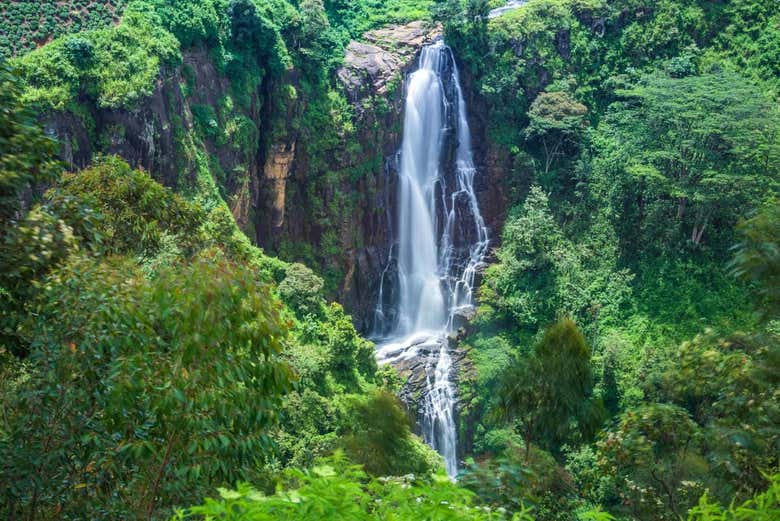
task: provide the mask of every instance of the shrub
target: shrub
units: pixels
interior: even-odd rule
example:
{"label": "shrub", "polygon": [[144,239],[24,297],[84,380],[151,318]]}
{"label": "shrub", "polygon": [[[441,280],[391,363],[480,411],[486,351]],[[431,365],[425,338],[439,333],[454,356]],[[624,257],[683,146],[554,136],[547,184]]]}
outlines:
{"label": "shrub", "polygon": [[76,259],[47,278],[41,297],[32,305],[34,317],[24,330],[31,346],[31,373],[12,398],[7,434],[0,438],[0,473],[8,486],[1,491],[0,514],[10,518],[98,519],[159,518],[173,505],[198,499],[218,484],[252,478],[272,446],[267,431],[276,421],[282,393],[289,389],[291,373],[279,357],[284,334],[278,318],[278,304],[250,270],[227,263],[217,255],[201,257],[187,266],[163,269],[153,277],[145,277],[132,262],[114,258],[106,261]]}
{"label": "shrub", "polygon": [[[198,241],[199,229],[205,218],[202,210],[158,183],[145,172],[131,169],[127,163],[117,157],[110,156],[97,159],[92,166],[80,172],[64,175],[54,189],[48,193],[51,205],[63,207],[78,203],[93,207],[101,216],[99,241],[109,253],[132,253],[147,257],[155,254],[160,248],[163,234],[175,235],[185,251]],[[66,218],[69,212],[64,211]]]}
{"label": "shrub", "polygon": [[[275,519],[293,519],[301,521],[318,521],[341,519],[357,521],[383,519],[394,519],[414,521],[475,521],[488,520],[499,521],[506,518],[502,513],[474,506],[472,494],[452,483],[444,476],[437,476],[432,482],[413,478],[381,479],[370,478],[357,467],[351,465],[338,454],[309,470],[289,470],[278,492],[271,496],[265,496],[248,485],[242,485],[236,490],[220,489],[220,499],[208,499],[204,504],[179,512],[173,521],[182,521],[186,519],[220,519],[226,521],[257,521]],[[512,518],[516,521],[530,521],[531,517],[524,513]]]}

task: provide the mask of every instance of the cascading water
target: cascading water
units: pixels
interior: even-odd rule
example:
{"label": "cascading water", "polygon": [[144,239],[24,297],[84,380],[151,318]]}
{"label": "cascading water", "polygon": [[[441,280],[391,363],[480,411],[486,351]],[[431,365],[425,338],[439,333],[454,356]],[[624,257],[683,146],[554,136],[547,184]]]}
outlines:
{"label": "cascading water", "polygon": [[[488,232],[480,212],[473,185],[475,173],[465,106],[456,66],[450,49],[440,40],[422,49],[418,68],[408,79],[402,144],[399,169],[397,242],[394,246],[398,290],[395,313],[386,313],[383,290],[386,281],[380,281],[380,298],[375,315],[384,334],[380,340],[377,355],[379,362],[392,364],[426,355],[425,382],[420,418],[424,439],[443,456],[448,474],[454,478],[457,473],[457,435],[453,360],[448,334],[454,330],[456,316],[473,308],[472,293],[476,274],[481,266],[489,244]],[[454,139],[455,157],[444,157],[447,146]]]}

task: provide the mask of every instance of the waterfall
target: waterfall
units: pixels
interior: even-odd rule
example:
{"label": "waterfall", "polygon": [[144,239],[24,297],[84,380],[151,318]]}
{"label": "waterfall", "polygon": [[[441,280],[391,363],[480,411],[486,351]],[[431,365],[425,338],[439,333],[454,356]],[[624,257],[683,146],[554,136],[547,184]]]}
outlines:
{"label": "waterfall", "polygon": [[[414,359],[425,359],[425,385],[419,419],[424,440],[443,456],[448,474],[454,478],[457,473],[457,441],[455,377],[449,335],[456,327],[456,318],[473,310],[473,288],[476,274],[482,265],[489,244],[488,231],[481,214],[473,185],[476,172],[472,156],[471,139],[457,68],[450,49],[440,40],[422,49],[418,69],[408,77],[402,142],[398,172],[397,224],[395,251],[397,294],[394,313],[386,313],[384,293],[386,269],[380,282],[380,294],[375,316],[381,322],[377,329],[384,332],[378,343],[377,357],[380,363],[397,364]],[[454,144],[455,154],[445,154]]]}

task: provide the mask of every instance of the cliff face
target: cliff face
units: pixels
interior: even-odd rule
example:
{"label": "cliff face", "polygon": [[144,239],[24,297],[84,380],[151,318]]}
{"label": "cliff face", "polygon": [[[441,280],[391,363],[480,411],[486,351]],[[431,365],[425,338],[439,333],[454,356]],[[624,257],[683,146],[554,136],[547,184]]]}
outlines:
{"label": "cliff face", "polygon": [[[263,125],[259,114],[263,103],[260,91],[249,93],[240,107],[232,99],[233,87],[229,79],[219,74],[206,49],[192,49],[184,52],[181,66],[161,69],[153,94],[130,109],[102,109],[87,100],[79,100],[79,111],[51,113],[45,121],[46,131],[62,143],[62,159],[75,168],[84,168],[95,154],[117,154],[134,166],[146,170],[162,184],[183,192],[194,192],[200,174],[211,174],[215,179],[217,189],[226,200],[241,227],[245,229],[251,224],[248,215],[258,191],[257,132]],[[250,137],[240,144],[231,140],[228,132],[218,133],[210,129],[221,124],[236,124],[237,120],[245,123]]]}
{"label": "cliff face", "polygon": [[273,221],[258,225],[257,239],[260,245],[285,257],[297,255],[290,246],[301,243],[319,249],[315,255],[325,272],[335,275],[336,297],[349,311],[360,329],[368,331],[376,302],[379,279],[388,259],[393,240],[394,206],[396,187],[394,172],[397,151],[401,140],[404,95],[403,86],[405,74],[414,69],[421,47],[439,37],[440,29],[417,22],[368,32],[362,42],[352,41],[347,47],[343,66],[337,72],[339,88],[349,105],[354,121],[354,132],[340,138],[340,142],[325,151],[326,170],[313,158],[312,143],[300,137],[303,131],[287,131],[281,140],[270,145],[265,160],[264,198],[260,201],[259,215],[273,215]]}
{"label": "cliff face", "polygon": [[[360,329],[368,330],[376,300],[380,276],[387,263],[393,240],[396,156],[401,141],[405,75],[415,68],[420,49],[440,35],[440,28],[417,22],[373,31],[348,45],[343,66],[337,72],[337,86],[326,93],[313,93],[298,70],[290,70],[280,78],[242,81],[220,74],[206,49],[186,49],[180,66],[161,69],[154,93],[131,109],[104,109],[85,99],[77,111],[52,113],[46,121],[47,131],[62,141],[62,157],[76,169],[86,166],[95,153],[115,154],[148,171],[163,184],[185,193],[202,193],[204,184],[226,201],[241,228],[263,248],[286,259],[302,261],[324,274],[332,296],[344,304]],[[505,159],[485,141],[484,109],[473,93],[468,75],[461,74],[474,137],[475,158],[481,173],[475,183],[485,217],[493,230],[498,230],[505,204],[500,186]],[[349,117],[342,121],[333,112],[336,104]],[[317,104],[327,98],[334,102],[323,110]],[[311,122],[321,120],[319,128],[310,128]]]}

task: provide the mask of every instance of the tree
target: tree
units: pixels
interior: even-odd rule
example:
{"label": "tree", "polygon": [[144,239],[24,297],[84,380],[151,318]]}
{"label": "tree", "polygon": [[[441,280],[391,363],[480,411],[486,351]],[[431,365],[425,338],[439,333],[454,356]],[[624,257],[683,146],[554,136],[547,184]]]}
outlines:
{"label": "tree", "polygon": [[613,477],[616,481],[617,504],[612,507],[616,510],[630,514],[632,518],[644,520],[678,520],[704,491],[700,480],[705,477],[709,469],[700,451],[702,439],[698,426],[691,420],[686,411],[674,405],[650,404],[625,412],[621,417],[617,426],[609,430],[598,443],[598,467],[602,475]]}
{"label": "tree", "polygon": [[105,260],[76,258],[49,276],[24,331],[31,345],[29,377],[17,387],[0,443],[0,479],[5,485],[0,492],[0,515],[13,519],[163,519],[174,505],[199,500],[216,485],[254,478],[271,445],[267,430],[276,422],[282,394],[290,388],[291,372],[280,356],[284,334],[278,314],[279,305],[250,269],[232,265],[213,251],[187,265],[165,268],[148,278],[133,262],[116,258]]}
{"label": "tree", "polygon": [[761,194],[777,190],[776,166],[780,160],[780,126],[776,111],[760,90],[738,75],[727,73],[671,78],[661,72],[645,76],[635,87],[619,92],[624,100],[613,105],[594,138],[600,154],[595,163],[602,176],[603,191],[614,194],[613,205],[621,220],[631,220],[654,245],[663,237],[675,238],[680,230],[696,245],[700,245],[708,228],[729,229]]}
{"label": "tree", "polygon": [[556,91],[554,92],[542,92],[535,99],[528,110],[529,124],[525,131],[526,139],[533,141],[541,142],[545,160],[544,165],[544,174],[549,173],[550,169],[557,159],[565,153],[567,148],[576,145],[586,125],[587,107],[576,101],[566,91]]}
{"label": "tree", "polygon": [[46,210],[39,208],[25,216],[23,207],[29,207],[33,199],[33,188],[39,188],[40,184],[53,180],[60,171],[61,166],[55,159],[57,143],[45,135],[37,124],[35,114],[21,102],[22,87],[19,79],[6,63],[0,60],[0,351],[7,347],[17,354],[24,354],[25,348],[17,333],[20,310],[31,294],[33,277],[43,273],[67,256],[77,246],[72,231],[66,224]]}
{"label": "tree", "polygon": [[74,36],[66,40],[63,46],[66,54],[73,64],[80,69],[85,70],[92,64],[95,52],[94,45],[90,40],[76,36]]}
{"label": "tree", "polygon": [[372,378],[377,369],[375,352],[373,343],[359,336],[355,330],[350,317],[344,313],[342,306],[336,303],[331,303],[326,312],[327,321],[323,325],[320,341],[326,346],[330,357],[330,368],[337,381],[349,388],[353,388],[357,385],[359,376]]}
{"label": "tree", "polygon": [[214,1],[190,0],[156,0],[154,8],[160,16],[162,21],[177,38],[183,47],[190,47],[196,44],[211,41],[216,41],[219,35],[219,20]]}
{"label": "tree", "polygon": [[300,263],[292,263],[286,269],[285,277],[278,286],[279,293],[283,301],[294,310],[299,317],[303,319],[308,315],[319,317],[323,316],[322,301],[322,292],[324,285],[322,278],[316,275],[311,269]]}
{"label": "tree", "polygon": [[483,300],[490,302],[522,324],[534,325],[540,321],[552,320],[559,303],[555,295],[555,266],[563,241],[563,236],[551,213],[547,195],[537,186],[533,186],[522,205],[521,211],[509,216],[503,230],[503,244],[497,255],[500,263],[490,267],[487,272],[485,287],[482,293]]}
{"label": "tree", "polygon": [[302,0],[300,7],[301,20],[300,39],[300,46],[299,50],[304,59],[304,67],[310,78],[315,78],[341,63],[341,55],[338,51],[343,45],[338,40],[336,32],[332,29],[325,9],[322,0]]}
{"label": "tree", "polygon": [[59,165],[56,160],[57,145],[55,141],[45,135],[36,122],[36,115],[21,102],[21,83],[5,62],[0,61],[0,239],[4,236],[21,209],[22,193],[34,184],[52,180],[59,171]]}
{"label": "tree", "polygon": [[705,455],[710,465],[711,493],[725,502],[734,496],[744,498],[761,490],[767,485],[765,471],[777,464],[776,455],[780,442],[780,406],[777,402],[776,394],[780,377],[780,340],[771,333],[750,334],[734,333],[723,337],[709,331],[681,345],[658,379],[660,389],[656,391],[659,399],[685,408],[706,435],[708,450]]}
{"label": "tree", "polygon": [[780,314],[780,198],[769,203],[754,216],[741,222],[738,227],[738,232],[741,240],[734,246],[735,254],[731,265],[733,274],[742,279],[751,282],[763,305],[760,309],[764,318],[769,319],[777,318]]}
{"label": "tree", "polygon": [[232,0],[229,5],[228,10],[232,40],[236,47],[247,54],[258,58],[258,63],[267,63],[271,72],[275,74],[281,74],[289,64],[289,58],[284,41],[272,21],[260,11],[257,4],[251,0]]}
{"label": "tree", "polygon": [[539,186],[532,186],[523,204],[511,212],[504,227],[501,248],[497,251],[498,263],[489,267],[480,294],[481,301],[492,306],[506,318],[511,318],[522,328],[554,321],[556,313],[563,313],[578,319],[592,321],[599,313],[616,320],[631,293],[629,285],[632,276],[626,269],[618,270],[617,240],[611,227],[602,216],[593,218],[589,229],[579,241],[570,240],[563,232],[552,213],[548,196]]}
{"label": "tree", "polygon": [[[36,206],[25,217],[13,225],[0,240],[0,350],[8,349],[17,356],[22,357],[28,355],[28,345],[20,331],[20,326],[27,315],[26,305],[32,301],[40,288],[36,282],[79,250],[80,245],[72,227],[48,208]],[[79,209],[73,208],[72,216],[77,215]],[[88,223],[91,216],[82,214]]]}
{"label": "tree", "polygon": [[466,465],[458,476],[458,483],[477,494],[481,502],[496,508],[504,508],[509,512],[520,512],[529,506],[533,506],[534,519],[541,521],[552,519],[569,519],[574,513],[576,490],[570,476],[555,459],[551,454],[534,447],[528,455],[520,444],[509,441],[499,453],[491,457],[480,457],[478,462],[467,460]]}
{"label": "tree", "polygon": [[79,216],[73,211],[85,206],[90,207],[99,214],[99,228],[82,237],[87,242],[99,241],[101,247],[108,253],[130,253],[145,257],[153,256],[161,249],[164,235],[174,236],[183,251],[199,241],[199,229],[205,219],[203,210],[157,182],[146,172],[134,170],[123,160],[115,156],[97,158],[93,165],[79,172],[65,174],[47,196],[50,206],[79,232],[84,232],[78,224]]}
{"label": "tree", "polygon": [[425,475],[441,465],[441,458],[410,432],[411,421],[399,400],[396,396],[386,391],[379,390],[366,397],[356,398],[350,410],[350,415],[354,420],[350,432],[343,441],[346,452],[350,459],[362,465],[369,474],[377,476],[397,476],[409,474]]}
{"label": "tree", "polygon": [[518,356],[507,369],[501,379],[498,392],[499,403],[496,411],[500,417],[509,420],[517,420],[525,443],[526,457],[530,455],[531,444],[536,443],[555,450],[572,434],[572,422],[576,422],[580,437],[587,439],[593,435],[602,417],[601,406],[592,399],[592,376],[590,366],[590,351],[581,332],[571,319],[562,319],[547,329],[541,341],[536,344],[532,353]]}

